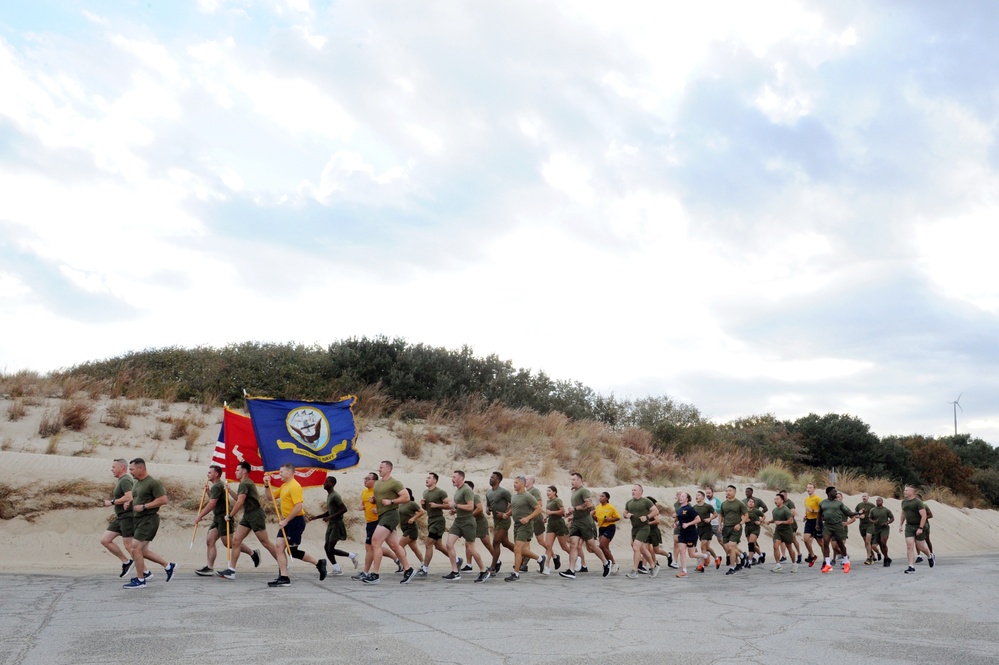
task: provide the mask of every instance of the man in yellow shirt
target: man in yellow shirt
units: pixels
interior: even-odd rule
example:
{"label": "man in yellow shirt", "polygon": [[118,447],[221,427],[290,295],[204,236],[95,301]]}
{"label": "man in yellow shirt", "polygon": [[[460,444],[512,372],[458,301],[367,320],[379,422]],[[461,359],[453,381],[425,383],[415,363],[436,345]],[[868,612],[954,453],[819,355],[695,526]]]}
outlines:
{"label": "man in yellow shirt", "polygon": [[[294,466],[289,463],[281,466],[279,473],[283,483],[278,490],[279,530],[276,537],[275,547],[279,569],[279,577],[267,585],[271,587],[289,586],[291,582],[288,573],[288,563],[287,554],[289,550],[292,557],[316,565],[321,582],[327,575],[327,563],[325,559],[318,560],[299,549],[306,522],[304,516],[304,494],[301,486],[294,477]],[[265,489],[268,499],[273,500],[269,479],[265,475]]]}
{"label": "man in yellow shirt", "polygon": [[599,496],[599,502],[594,511],[594,517],[597,523],[600,549],[612,564],[612,574],[618,574],[620,569],[611,551],[610,544],[616,533],[617,522],[621,521],[621,516],[615,506],[610,503],[609,493],[601,492]]}
{"label": "man in yellow shirt", "polygon": [[805,509],[804,542],[808,552],[807,562],[810,568],[818,558],[815,554],[813,548],[813,539],[817,539],[822,540],[823,536],[821,525],[818,521],[819,513],[819,509],[822,499],[815,492],[815,487],[813,483],[809,483],[806,487],[806,497],[804,501]]}

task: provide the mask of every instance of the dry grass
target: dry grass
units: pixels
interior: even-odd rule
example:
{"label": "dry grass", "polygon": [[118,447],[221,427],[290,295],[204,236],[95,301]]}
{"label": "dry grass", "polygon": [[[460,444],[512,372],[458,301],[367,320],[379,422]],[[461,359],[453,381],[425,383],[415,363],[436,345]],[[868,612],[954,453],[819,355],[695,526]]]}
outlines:
{"label": "dry grass", "polygon": [[169,436],[170,440],[174,440],[186,437],[188,431],[189,421],[185,418],[170,418],[171,430]]}
{"label": "dry grass", "polygon": [[958,508],[969,507],[973,507],[974,503],[966,496],[953,492],[950,488],[943,486],[931,486],[920,493],[924,501],[936,501],[943,504]]}
{"label": "dry grass", "polygon": [[60,416],[63,426],[70,430],[79,432],[84,430],[87,426],[89,419],[96,409],[92,401],[72,399],[63,402],[60,409]]}
{"label": "dry grass", "polygon": [[109,426],[121,429],[129,429],[131,424],[130,420],[132,415],[137,415],[140,411],[134,402],[123,400],[114,400],[107,408],[101,422]]}
{"label": "dry grass", "polygon": [[39,424],[38,432],[41,437],[45,438],[57,435],[63,429],[63,423],[59,414],[52,410],[46,410],[42,415]]}
{"label": "dry grass", "polygon": [[698,472],[709,470],[719,473],[723,479],[730,479],[738,476],[753,477],[760,468],[764,465],[764,461],[747,449],[730,444],[722,443],[715,444],[695,448],[687,452],[683,457],[684,462],[695,476]]}
{"label": "dry grass", "polygon": [[422,453],[423,438],[412,425],[406,425],[401,428],[401,431],[397,430],[397,434],[400,439],[401,450],[402,454],[411,459],[418,459]]}
{"label": "dry grass", "polygon": [[16,422],[26,416],[27,412],[27,407],[24,398],[15,398],[7,409],[7,420],[11,422]]}
{"label": "dry grass", "polygon": [[46,447],[45,454],[50,455],[57,455],[61,438],[61,434],[54,434],[50,439]]}
{"label": "dry grass", "polygon": [[88,457],[95,454],[99,446],[104,443],[99,437],[91,436],[83,443],[83,447],[79,450],[73,453],[73,456],[81,456]]}
{"label": "dry grass", "polygon": [[765,484],[766,488],[773,490],[786,489],[791,487],[795,478],[793,472],[782,462],[776,461],[760,469],[757,474],[757,479]]}
{"label": "dry grass", "polygon": [[202,431],[200,428],[193,426],[189,428],[184,436],[185,440],[185,451],[192,451],[200,438]]}
{"label": "dry grass", "polygon": [[625,430],[621,433],[621,441],[624,446],[642,455],[647,455],[652,453],[653,449],[652,443],[653,441],[652,434],[646,430],[639,428],[632,427]]}
{"label": "dry grass", "polygon": [[162,441],[164,436],[163,429],[159,424],[152,430],[147,432],[147,437],[154,441]]}
{"label": "dry grass", "polygon": [[0,451],[8,451],[12,449],[14,441],[14,438],[11,436],[5,436],[0,444]]}
{"label": "dry grass", "polygon": [[835,487],[846,494],[854,495],[866,492],[872,496],[893,497],[896,493],[895,482],[888,478],[878,477],[873,478],[851,471],[842,471],[837,473]]}
{"label": "dry grass", "polygon": [[30,396],[40,396],[45,394],[45,380],[37,372],[25,370],[21,370],[11,375],[0,375],[0,384],[2,392],[16,398]]}

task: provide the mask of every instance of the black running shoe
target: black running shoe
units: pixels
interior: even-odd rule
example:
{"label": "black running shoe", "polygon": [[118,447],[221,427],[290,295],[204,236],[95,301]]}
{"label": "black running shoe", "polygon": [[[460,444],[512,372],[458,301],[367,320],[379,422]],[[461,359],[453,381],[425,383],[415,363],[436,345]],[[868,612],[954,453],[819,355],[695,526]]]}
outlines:
{"label": "black running shoe", "polygon": [[461,568],[460,567],[460,572],[470,572],[474,569],[471,565],[467,564],[466,565]]}
{"label": "black running shoe", "polygon": [[168,566],[165,569],[165,575],[166,575],[165,579],[166,583],[171,581],[177,568],[177,563],[170,562]]}
{"label": "black running shoe", "polygon": [[553,555],[554,568],[555,570],[559,570],[561,566],[561,563],[559,555]]}
{"label": "black running shoe", "polygon": [[519,572],[527,572],[528,570],[528,565],[526,561],[523,561],[521,565]]}
{"label": "black running shoe", "polygon": [[576,577],[575,572],[571,570],[565,570],[559,572],[559,576],[569,579],[575,579]]}
{"label": "black running shoe", "polygon": [[759,561],[760,564],[765,563],[766,557],[766,553],[762,553],[760,556]]}
{"label": "black running shoe", "polygon": [[370,573],[366,578],[362,580],[363,583],[371,585],[376,585],[380,583],[379,575],[375,573]]}
{"label": "black running shoe", "polygon": [[411,580],[415,572],[414,568],[411,567],[404,571],[403,578],[399,584],[408,584]]}
{"label": "black running shoe", "polygon": [[405,572],[402,564],[400,560],[396,559],[398,560],[395,560],[395,564],[397,565],[397,570],[394,572],[399,573]]}
{"label": "black running shoe", "polygon": [[266,584],[270,587],[282,587],[291,585],[291,581],[289,577],[285,576],[279,576],[274,580]]}
{"label": "black running shoe", "polygon": [[889,567],[892,561],[889,557],[885,557],[883,560],[883,567]]}
{"label": "black running shoe", "polygon": [[915,563],[918,564],[923,562],[923,557],[921,556],[917,556],[916,560],[915,558]]}
{"label": "black running shoe", "polygon": [[251,558],[255,567],[259,567],[261,559],[259,550],[253,550],[251,553]]}
{"label": "black running shoe", "polygon": [[582,566],[577,572],[584,573],[588,573],[588,569],[586,566]]}
{"label": "black running shoe", "polygon": [[216,575],[222,578],[230,580],[235,580],[236,571],[230,568],[221,571],[217,571]]}
{"label": "black running shoe", "polygon": [[608,561],[603,564],[603,577],[607,577],[610,573],[611,569],[611,565],[610,561]]}
{"label": "black running shoe", "polygon": [[205,566],[204,568],[198,569],[194,571],[196,575],[200,576],[205,577],[215,576],[215,572],[211,567]]}
{"label": "black running shoe", "polygon": [[916,572],[916,570],[913,566],[909,566],[905,569],[904,573],[907,574],[911,574]]}
{"label": "black running shoe", "polygon": [[935,557],[932,553],[928,558],[928,564],[930,568],[933,568],[935,564]]}
{"label": "black running shoe", "polygon": [[480,572],[476,579],[473,581],[476,583],[482,583],[486,581],[490,578],[490,574],[488,570]]}
{"label": "black running shoe", "polygon": [[505,578],[506,583],[507,582],[512,582],[519,581],[520,577],[519,573],[515,572],[513,572]]}
{"label": "black running shoe", "polygon": [[498,574],[502,565],[502,561],[498,561],[495,566],[493,570],[493,574]]}
{"label": "black running shoe", "polygon": [[537,563],[539,567],[539,572],[543,572],[544,570],[546,560],[547,560],[545,555],[542,555],[538,558]]}
{"label": "black running shoe", "polygon": [[730,568],[726,573],[726,575],[731,575],[735,574],[738,570],[738,566],[737,568]]}
{"label": "black running shoe", "polygon": [[795,562],[799,564],[802,563],[802,555],[799,553]]}
{"label": "black running shoe", "polygon": [[319,573],[319,578],[321,582],[326,579],[328,571],[327,568],[327,559],[320,559],[316,565],[317,569]]}
{"label": "black running shoe", "polygon": [[461,579],[460,572],[452,571],[446,575],[442,576],[442,579],[450,581],[457,581]]}
{"label": "black running shoe", "polygon": [[134,565],[134,560],[130,559],[129,558],[128,562],[122,564],[122,569],[120,577],[126,576],[131,570]]}

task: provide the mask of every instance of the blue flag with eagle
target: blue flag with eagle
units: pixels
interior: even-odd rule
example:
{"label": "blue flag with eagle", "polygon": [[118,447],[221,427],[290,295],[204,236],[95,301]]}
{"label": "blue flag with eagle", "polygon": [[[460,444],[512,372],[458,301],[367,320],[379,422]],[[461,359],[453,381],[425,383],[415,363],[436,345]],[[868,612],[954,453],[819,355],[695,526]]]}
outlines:
{"label": "blue flag with eagle", "polygon": [[265,471],[275,471],[288,462],[298,468],[317,468],[333,470],[349,468],[357,465],[361,459],[355,448],[357,433],[352,409],[357,397],[350,396],[338,402],[310,402],[248,398],[247,406]]}

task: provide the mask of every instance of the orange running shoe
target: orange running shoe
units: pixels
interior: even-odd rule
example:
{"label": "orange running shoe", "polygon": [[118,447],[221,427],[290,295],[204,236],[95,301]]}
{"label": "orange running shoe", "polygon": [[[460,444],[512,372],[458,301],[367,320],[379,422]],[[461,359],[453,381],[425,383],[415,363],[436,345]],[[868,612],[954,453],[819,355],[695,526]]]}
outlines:
{"label": "orange running shoe", "polygon": [[850,563],[848,562],[844,562],[843,568],[843,572],[845,573],[849,573],[850,571]]}
{"label": "orange running shoe", "polygon": [[715,561],[716,569],[719,569],[721,564],[721,557],[716,557]]}
{"label": "orange running shoe", "polygon": [[677,579],[678,578],[683,578],[688,576],[689,575],[685,572],[682,571],[676,574]]}
{"label": "orange running shoe", "polygon": [[823,573],[828,573],[832,570],[832,566],[829,564],[824,564],[821,569],[822,574]]}
{"label": "orange running shoe", "polygon": [[703,573],[705,570],[704,564],[699,564],[696,568],[697,571]]}

